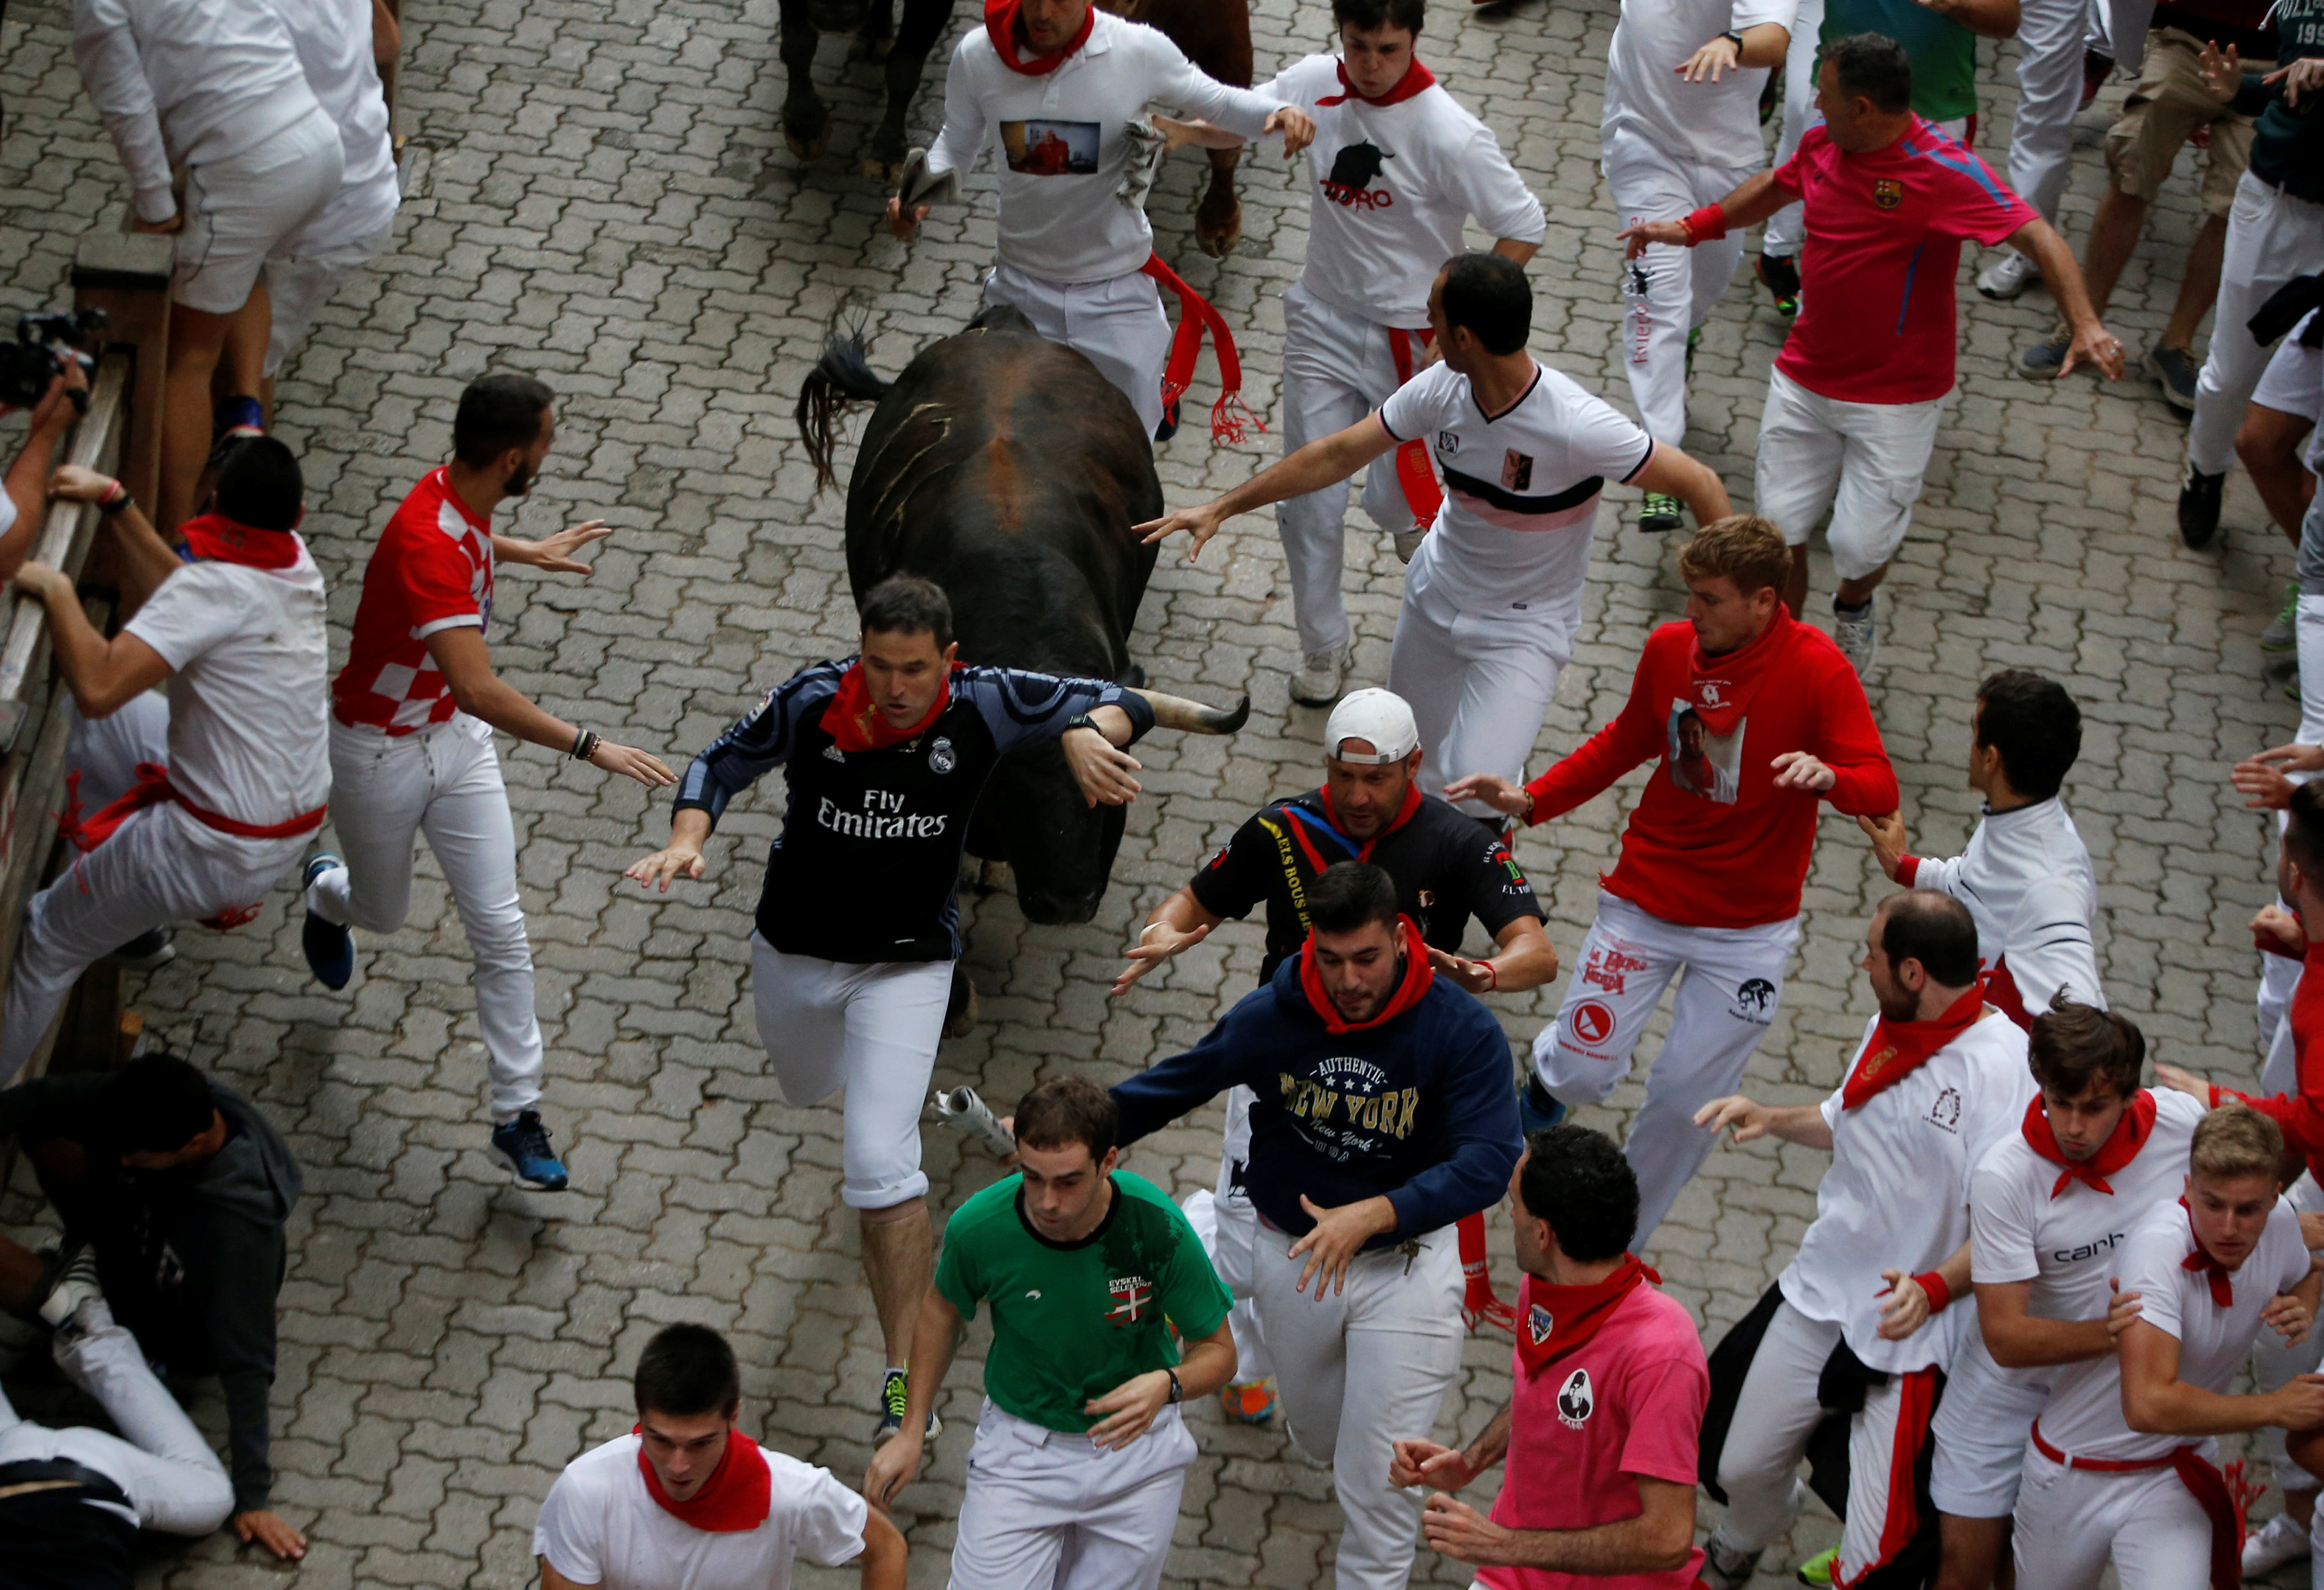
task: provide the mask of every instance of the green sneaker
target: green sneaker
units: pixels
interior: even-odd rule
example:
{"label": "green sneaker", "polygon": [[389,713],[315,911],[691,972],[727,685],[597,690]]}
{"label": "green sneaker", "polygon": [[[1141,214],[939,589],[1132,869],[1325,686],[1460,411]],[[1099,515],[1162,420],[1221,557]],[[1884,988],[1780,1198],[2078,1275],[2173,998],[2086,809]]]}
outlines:
{"label": "green sneaker", "polygon": [[1697,351],[1702,341],[1702,328],[1698,326],[1689,330],[1686,345],[1685,368],[1687,373],[1691,376]]}
{"label": "green sneaker", "polygon": [[2283,653],[2296,651],[2297,635],[2297,605],[2301,590],[2297,582],[2286,584],[2287,600],[2279,613],[2262,633],[2259,643],[2263,652]]}
{"label": "green sneaker", "polygon": [[1819,1587],[1831,1585],[1840,1549],[1836,1546],[1799,1565],[1794,1576],[1801,1584]]}
{"label": "green sneaker", "polygon": [[1640,509],[1638,525],[1641,531],[1664,532],[1683,528],[1683,504],[1675,497],[1664,493],[1649,492],[1644,494]]}
{"label": "green sneaker", "polygon": [[[900,1433],[908,1404],[908,1371],[902,1368],[890,1367],[885,1372],[881,1397],[881,1416],[875,1439],[875,1446]],[[926,1436],[931,1439],[940,1434],[943,1427],[938,1417],[932,1410],[927,1419]]]}

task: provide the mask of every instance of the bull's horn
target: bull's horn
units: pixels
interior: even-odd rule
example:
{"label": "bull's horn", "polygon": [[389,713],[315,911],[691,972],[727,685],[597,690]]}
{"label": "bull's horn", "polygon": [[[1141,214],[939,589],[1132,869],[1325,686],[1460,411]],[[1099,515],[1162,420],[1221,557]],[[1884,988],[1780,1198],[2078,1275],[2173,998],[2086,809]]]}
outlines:
{"label": "bull's horn", "polygon": [[1157,727],[1198,733],[1227,735],[1239,731],[1250,716],[1250,698],[1246,694],[1230,712],[1213,708],[1187,698],[1139,688],[1134,692],[1145,699],[1152,709]]}

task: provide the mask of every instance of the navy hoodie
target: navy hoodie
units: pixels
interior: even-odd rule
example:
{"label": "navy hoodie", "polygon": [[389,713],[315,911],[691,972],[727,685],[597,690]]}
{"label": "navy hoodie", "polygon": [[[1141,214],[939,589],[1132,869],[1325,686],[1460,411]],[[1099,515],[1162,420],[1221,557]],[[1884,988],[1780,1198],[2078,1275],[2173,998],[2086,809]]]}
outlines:
{"label": "navy hoodie", "polygon": [[1286,957],[1268,984],[1241,999],[1198,1045],[1113,1088],[1125,1147],[1239,1083],[1255,1089],[1247,1185],[1255,1208],[1273,1227],[1297,1237],[1315,1225],[1300,1203],[1302,1194],[1325,1209],[1386,1195],[1397,1215],[1396,1230],[1372,1238],[1367,1249],[1385,1248],[1449,1225],[1500,1200],[1523,1147],[1507,1038],[1486,1006],[1449,980],[1437,977],[1416,1004],[1379,1025],[1333,1034],[1312,1006],[1300,981],[1302,956]]}

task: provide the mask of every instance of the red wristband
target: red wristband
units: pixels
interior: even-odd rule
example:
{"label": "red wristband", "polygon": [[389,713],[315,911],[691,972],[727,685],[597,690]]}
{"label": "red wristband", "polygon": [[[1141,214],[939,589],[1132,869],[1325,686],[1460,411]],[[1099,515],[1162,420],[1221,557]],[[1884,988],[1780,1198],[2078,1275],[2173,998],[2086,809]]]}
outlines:
{"label": "red wristband", "polygon": [[1683,224],[1691,234],[1691,246],[1694,244],[1722,239],[1728,231],[1723,212],[1719,205],[1714,204],[1699,208],[1686,216]]}
{"label": "red wristband", "polygon": [[1912,1278],[1927,1295],[1931,1314],[1942,1312],[1952,1300],[1950,1289],[1940,1273],[1932,1271],[1915,1275]]}
{"label": "red wristband", "polygon": [[1498,969],[1490,960],[1485,960],[1478,963],[1482,967],[1489,978],[1489,991],[1498,991]]}

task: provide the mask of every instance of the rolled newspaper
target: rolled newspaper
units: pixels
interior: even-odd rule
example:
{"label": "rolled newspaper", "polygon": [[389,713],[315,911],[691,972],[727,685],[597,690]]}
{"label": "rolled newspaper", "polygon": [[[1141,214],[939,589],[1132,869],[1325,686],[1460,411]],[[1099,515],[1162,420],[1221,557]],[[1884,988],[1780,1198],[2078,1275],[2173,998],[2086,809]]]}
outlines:
{"label": "rolled newspaper", "polygon": [[939,1091],[933,1096],[932,1104],[941,1123],[984,1141],[996,1153],[1003,1156],[1015,1153],[1017,1145],[1013,1136],[972,1088],[964,1086]]}

